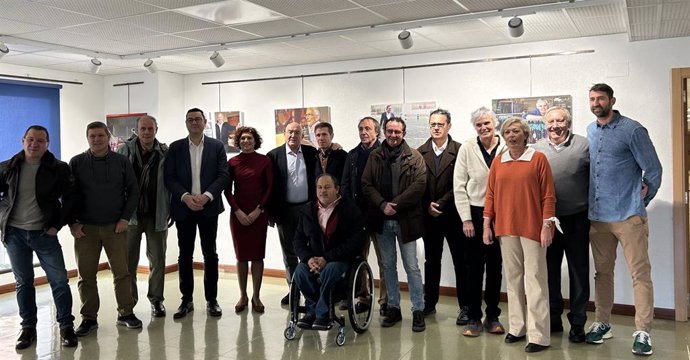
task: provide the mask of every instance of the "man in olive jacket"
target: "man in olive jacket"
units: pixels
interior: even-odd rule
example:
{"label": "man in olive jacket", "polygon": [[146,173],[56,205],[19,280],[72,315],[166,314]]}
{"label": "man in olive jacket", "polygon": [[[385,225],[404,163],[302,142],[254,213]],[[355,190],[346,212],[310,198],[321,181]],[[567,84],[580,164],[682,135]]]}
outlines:
{"label": "man in olive jacket", "polygon": [[424,160],[418,151],[409,147],[404,139],[406,127],[404,120],[392,117],[386,124],[385,135],[386,141],[371,153],[362,177],[362,191],[374,206],[380,210],[379,218],[371,230],[376,232],[381,251],[388,297],[388,310],[381,326],[389,327],[402,320],[400,309],[400,293],[397,272],[396,239],[399,244],[402,260],[407,276],[412,305],[413,315],[412,330],[416,332],[425,330],[422,280],[416,253],[416,240],[423,235],[423,213],[421,201],[426,189],[426,168]]}

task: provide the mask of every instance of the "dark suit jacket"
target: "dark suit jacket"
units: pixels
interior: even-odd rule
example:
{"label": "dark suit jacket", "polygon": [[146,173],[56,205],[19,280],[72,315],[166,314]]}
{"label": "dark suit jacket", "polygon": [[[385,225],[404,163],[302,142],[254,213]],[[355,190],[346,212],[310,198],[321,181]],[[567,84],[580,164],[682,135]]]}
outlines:
{"label": "dark suit jacket", "polygon": [[[342,177],[347,158],[347,152],[341,149],[337,150],[332,150],[327,160],[326,167],[326,173],[332,175],[338,179],[339,184],[342,184]],[[323,173],[320,163],[318,152],[317,153],[316,159],[316,163],[315,176],[317,177]]]}
{"label": "dark suit jacket", "polygon": [[336,216],[335,230],[328,240],[318,221],[318,211],[316,205],[316,200],[309,203],[300,208],[299,221],[293,241],[295,251],[301,262],[307,263],[310,258],[315,256],[324,257],[327,262],[338,261],[351,261],[363,252],[365,240],[363,218],[357,206],[349,199],[341,198],[330,217]]}
{"label": "dark suit jacket", "polygon": [[[288,178],[287,169],[286,144],[273,148],[267,155],[272,160],[274,182],[268,208],[269,214],[277,224],[282,224],[284,218],[287,210],[286,205],[286,191]],[[308,198],[310,202],[316,198],[315,182],[315,173],[318,151],[313,147],[306,145],[301,145],[301,148],[305,162],[306,168],[308,187]]]}
{"label": "dark suit jacket", "polygon": [[447,146],[441,157],[438,169],[435,164],[435,153],[433,149],[431,138],[417,149],[424,159],[426,166],[426,172],[427,176],[426,189],[422,202],[425,217],[430,216],[427,211],[430,203],[435,202],[439,204],[439,209],[444,212],[443,217],[455,219],[459,216],[455,207],[453,182],[455,162],[460,148],[460,143],[455,141],[449,136]]}
{"label": "dark suit jacket", "polygon": [[[186,218],[191,210],[181,201],[182,195],[187,192],[191,193],[192,182],[191,163],[189,148],[189,140],[188,137],[172,142],[166,155],[164,171],[165,177],[165,186],[172,195],[170,213],[173,220],[178,221]],[[223,145],[220,141],[204,136],[204,144],[200,176],[201,194],[207,191],[211,193],[214,199],[206,204],[202,211],[205,216],[216,216],[224,211],[222,200],[222,192],[227,186],[230,180],[227,158]]]}

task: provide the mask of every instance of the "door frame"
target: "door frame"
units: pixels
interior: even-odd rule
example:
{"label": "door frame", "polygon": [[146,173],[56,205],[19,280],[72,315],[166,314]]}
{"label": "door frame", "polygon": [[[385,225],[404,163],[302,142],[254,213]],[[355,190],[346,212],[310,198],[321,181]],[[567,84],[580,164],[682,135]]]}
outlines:
{"label": "door frame", "polygon": [[671,75],[672,137],[673,169],[673,201],[672,205],[673,213],[674,285],[675,321],[688,321],[688,315],[688,223],[689,219],[688,206],[688,173],[686,167],[685,154],[687,126],[686,111],[684,107],[682,88],[683,82],[690,77],[690,68],[674,68]]}

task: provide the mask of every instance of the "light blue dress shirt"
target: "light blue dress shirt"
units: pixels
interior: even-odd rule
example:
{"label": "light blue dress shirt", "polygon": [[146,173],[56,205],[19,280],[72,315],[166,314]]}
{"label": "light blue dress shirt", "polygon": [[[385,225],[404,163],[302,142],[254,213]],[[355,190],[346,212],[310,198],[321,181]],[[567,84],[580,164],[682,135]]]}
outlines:
{"label": "light blue dress shirt", "polygon": [[[624,116],[614,110],[613,118],[607,125],[600,125],[596,121],[590,124],[587,129],[587,136],[589,143],[590,162],[589,215],[590,220],[605,222],[616,222],[623,221],[635,215],[643,217],[648,216],[645,208],[655,196],[660,187],[662,175],[662,167],[647,131],[640,123]],[[645,199],[641,198],[642,180],[648,185],[648,191]]]}

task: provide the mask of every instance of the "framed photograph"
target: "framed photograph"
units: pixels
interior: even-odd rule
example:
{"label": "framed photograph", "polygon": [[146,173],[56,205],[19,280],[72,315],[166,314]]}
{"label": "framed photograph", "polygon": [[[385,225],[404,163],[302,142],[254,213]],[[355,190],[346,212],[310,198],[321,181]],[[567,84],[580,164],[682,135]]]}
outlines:
{"label": "framed photograph", "polygon": [[506,119],[515,116],[520,117],[527,121],[530,127],[532,133],[528,143],[533,144],[539,140],[547,137],[547,133],[545,125],[542,120],[542,116],[550,107],[560,107],[565,109],[572,113],[572,96],[568,95],[548,95],[548,96],[496,99],[492,100],[492,109],[497,115],[499,122],[498,130]]}
{"label": "framed photograph", "polygon": [[208,117],[214,120],[207,122],[207,127],[210,128],[210,137],[214,137],[223,143],[225,147],[226,153],[239,153],[239,145],[234,143],[234,138],[236,129],[244,124],[244,117],[242,112],[238,111],[222,111],[213,113]]}
{"label": "framed photograph", "polygon": [[381,131],[385,132],[385,122],[392,117],[400,117],[406,122],[406,132],[405,139],[409,146],[415,148],[422,145],[430,136],[428,123],[429,119],[429,115],[432,111],[437,109],[437,105],[436,101],[424,101],[426,102],[379,104],[371,105],[371,116],[380,121]]}
{"label": "framed photograph", "polygon": [[276,146],[279,146],[285,143],[284,131],[287,124],[294,122],[298,122],[302,128],[303,136],[302,143],[316,147],[316,140],[313,126],[320,122],[331,123],[330,107],[326,106],[317,106],[315,107],[299,108],[277,109],[274,112],[275,116]]}
{"label": "framed photograph", "polygon": [[111,151],[115,151],[128,140],[136,138],[137,118],[148,114],[146,113],[130,113],[128,114],[116,114],[106,115],[106,124],[111,134],[110,145]]}

